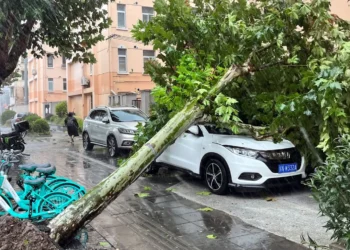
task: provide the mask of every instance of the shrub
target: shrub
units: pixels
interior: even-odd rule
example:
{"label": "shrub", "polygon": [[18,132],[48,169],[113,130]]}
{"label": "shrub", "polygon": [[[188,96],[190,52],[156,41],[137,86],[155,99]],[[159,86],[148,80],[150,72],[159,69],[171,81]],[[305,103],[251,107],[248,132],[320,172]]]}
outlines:
{"label": "shrub", "polygon": [[50,130],[50,127],[47,121],[41,118],[33,122],[33,124],[31,128],[33,132],[41,134],[49,134]]}
{"label": "shrub", "polygon": [[10,119],[11,119],[15,116],[16,112],[11,110],[7,110],[3,112],[1,116],[1,121],[3,125]]}
{"label": "shrub", "polygon": [[55,109],[56,113],[56,115],[62,118],[66,116],[68,108],[67,110],[67,102],[65,101],[58,103]]}
{"label": "shrub", "polygon": [[345,135],[339,139],[339,145],[335,150],[334,154],[330,155],[323,166],[317,168],[313,176],[308,184],[312,189],[314,198],[319,202],[319,207],[321,214],[328,217],[329,219],[325,226],[329,230],[333,231],[332,239],[341,240],[345,240],[347,243],[347,249],[350,249],[350,179],[350,135]]}
{"label": "shrub", "polygon": [[76,118],[79,126],[79,133],[82,133],[83,129],[83,119],[79,118]]}
{"label": "shrub", "polygon": [[6,127],[11,127],[11,119],[10,119],[6,121],[5,124]]}
{"label": "shrub", "polygon": [[56,115],[54,115],[50,117],[50,121],[52,122],[56,122],[54,121],[59,117]]}
{"label": "shrub", "polygon": [[50,121],[50,120],[53,115],[54,114],[46,114],[45,117],[46,120],[49,121]]}

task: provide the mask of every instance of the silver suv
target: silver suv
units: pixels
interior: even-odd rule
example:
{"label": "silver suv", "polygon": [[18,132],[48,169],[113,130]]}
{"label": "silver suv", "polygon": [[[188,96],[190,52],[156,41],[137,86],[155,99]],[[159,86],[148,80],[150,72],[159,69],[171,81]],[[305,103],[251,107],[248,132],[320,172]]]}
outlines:
{"label": "silver suv", "polygon": [[83,126],[83,146],[85,150],[92,150],[95,144],[96,145],[107,147],[110,156],[116,156],[118,149],[130,149],[134,143],[134,135],[137,128],[136,127],[138,123],[144,123],[149,117],[139,109],[134,107],[119,107],[115,108],[107,107],[98,107],[91,110],[88,116],[85,118]]}

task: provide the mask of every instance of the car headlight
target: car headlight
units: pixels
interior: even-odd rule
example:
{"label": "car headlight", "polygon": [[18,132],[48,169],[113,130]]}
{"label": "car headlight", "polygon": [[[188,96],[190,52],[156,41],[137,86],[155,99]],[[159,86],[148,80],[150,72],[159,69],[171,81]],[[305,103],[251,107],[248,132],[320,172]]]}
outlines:
{"label": "car headlight", "polygon": [[130,129],[118,128],[118,131],[123,134],[135,134],[135,130]]}
{"label": "car headlight", "polygon": [[233,153],[239,155],[248,157],[253,158],[257,158],[258,154],[258,151],[246,149],[244,148],[240,148],[236,147],[224,146]]}

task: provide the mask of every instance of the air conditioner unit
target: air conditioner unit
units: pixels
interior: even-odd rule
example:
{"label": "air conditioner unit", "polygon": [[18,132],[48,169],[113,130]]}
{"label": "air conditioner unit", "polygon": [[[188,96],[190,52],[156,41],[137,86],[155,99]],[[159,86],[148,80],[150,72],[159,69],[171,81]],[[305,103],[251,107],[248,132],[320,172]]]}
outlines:
{"label": "air conditioner unit", "polygon": [[119,45],[118,48],[121,49],[125,49],[125,46],[123,45]]}
{"label": "air conditioner unit", "polygon": [[81,80],[81,85],[84,86],[88,86],[90,84],[90,80],[88,78],[84,77],[82,77]]}
{"label": "air conditioner unit", "polygon": [[36,69],[32,69],[32,74],[33,76],[37,75],[37,70]]}

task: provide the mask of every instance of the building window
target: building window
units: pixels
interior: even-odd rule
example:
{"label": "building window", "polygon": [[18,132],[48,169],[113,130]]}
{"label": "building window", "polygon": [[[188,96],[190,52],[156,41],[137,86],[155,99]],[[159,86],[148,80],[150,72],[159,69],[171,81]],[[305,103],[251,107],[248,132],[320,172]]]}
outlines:
{"label": "building window", "polygon": [[126,17],[125,4],[117,4],[117,8],[118,22],[118,28],[126,28]]}
{"label": "building window", "polygon": [[66,60],[65,56],[62,56],[62,67],[65,68],[66,66]]}
{"label": "building window", "polygon": [[54,88],[54,85],[53,78],[48,78],[48,90],[49,92],[53,92]]}
{"label": "building window", "polygon": [[152,18],[154,15],[154,11],[152,7],[142,7],[142,18],[143,22],[149,22]]}
{"label": "building window", "polygon": [[145,63],[150,60],[153,60],[155,57],[155,52],[152,50],[144,50],[143,52],[143,56],[144,70],[145,68]]}
{"label": "building window", "polygon": [[94,64],[90,63],[90,75],[93,75],[93,65]]}
{"label": "building window", "polygon": [[63,78],[63,91],[67,91],[67,83],[66,78]]}
{"label": "building window", "polygon": [[119,73],[127,73],[127,60],[126,49],[118,49],[118,55],[119,69]]}
{"label": "building window", "polygon": [[47,55],[47,67],[49,68],[53,68],[53,59],[54,59],[52,54],[48,54],[50,55]]}

